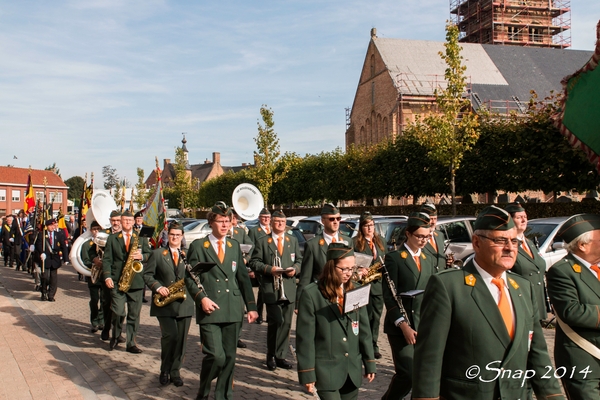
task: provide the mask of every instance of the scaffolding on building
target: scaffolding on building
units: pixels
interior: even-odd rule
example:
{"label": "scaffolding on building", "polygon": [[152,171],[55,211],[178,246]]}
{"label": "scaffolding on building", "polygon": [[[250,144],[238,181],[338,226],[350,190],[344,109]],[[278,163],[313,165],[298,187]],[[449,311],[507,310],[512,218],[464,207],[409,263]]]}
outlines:
{"label": "scaffolding on building", "polygon": [[460,33],[460,41],[468,43],[493,44],[559,48],[567,48],[571,46],[571,32],[570,0],[450,0],[450,10],[451,22],[459,27]]}

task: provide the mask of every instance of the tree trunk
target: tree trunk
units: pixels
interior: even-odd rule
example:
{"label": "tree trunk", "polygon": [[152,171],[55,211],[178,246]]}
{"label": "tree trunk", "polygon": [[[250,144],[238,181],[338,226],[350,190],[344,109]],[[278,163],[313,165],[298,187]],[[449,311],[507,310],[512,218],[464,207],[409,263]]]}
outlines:
{"label": "tree trunk", "polygon": [[456,216],[457,212],[456,211],[456,203],[455,182],[455,172],[454,165],[452,162],[450,170],[451,176],[451,191],[452,211],[452,216]]}

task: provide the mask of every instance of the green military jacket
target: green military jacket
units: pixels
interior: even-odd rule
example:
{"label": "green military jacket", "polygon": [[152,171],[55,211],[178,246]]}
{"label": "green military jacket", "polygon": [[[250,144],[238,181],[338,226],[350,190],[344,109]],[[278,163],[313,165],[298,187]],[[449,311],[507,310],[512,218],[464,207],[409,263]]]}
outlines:
{"label": "green military jacket", "polygon": [[430,259],[433,265],[437,272],[442,271],[446,269],[446,256],[444,252],[445,246],[445,236],[443,232],[434,229],[433,235],[437,248],[437,252],[432,245],[428,241],[423,250]]}
{"label": "green military jacket", "polygon": [[[546,276],[550,301],[558,317],[579,335],[590,342],[596,347],[600,347],[600,282],[588,268],[580,263],[573,255],[569,254],[549,269]],[[573,366],[577,370],[574,379],[600,379],[600,361],[589,354],[578,346],[566,336],[563,330],[557,324],[554,351],[556,365],[566,367],[570,375]],[[584,376],[578,372],[584,369],[586,366],[592,372]]]}
{"label": "green military jacket", "polygon": [[[236,240],[241,244],[255,245],[253,241],[252,241],[244,228],[234,227],[232,233],[231,237]],[[252,247],[249,252],[244,257],[245,261],[248,263],[251,257],[253,248],[252,250]]]}
{"label": "green military jacket", "polygon": [[[529,384],[533,389],[538,399],[563,399],[558,382],[554,376],[543,332],[537,314],[536,298],[531,283],[516,274],[507,273],[507,284],[515,315],[515,335],[511,340],[497,305],[484,281],[471,260],[462,270],[450,269],[431,276],[422,302],[421,317],[414,356],[413,373],[413,399],[443,398],[457,400],[529,399]],[[526,370],[530,370],[529,379],[523,378]]]}
{"label": "green military jacket", "polygon": [[[143,275],[144,280],[146,285],[151,289],[154,296],[160,287],[168,287],[177,282],[185,278],[186,268],[183,259],[179,257],[177,265],[174,264],[173,258],[169,249],[161,248],[152,251]],[[158,317],[191,317],[194,312],[195,305],[184,284],[184,289],[186,295],[185,299],[179,299],[169,304],[159,308],[153,301],[150,310],[150,315]]]}
{"label": "green military jacket", "polygon": [[[128,253],[126,249],[124,237],[122,231],[114,234],[110,234],[107,241],[103,257],[103,281],[111,277],[118,291],[118,284],[124,267],[128,258]],[[147,262],[151,252],[147,238],[140,237],[137,248],[141,249],[143,258],[141,262]],[[144,284],[143,273],[135,274],[130,289],[144,289]],[[138,234],[134,229],[131,239],[130,246],[132,246]]]}
{"label": "green military jacket", "polygon": [[[319,233],[305,243],[305,248],[302,260],[301,271],[297,291],[297,301],[299,300],[302,291],[304,287],[313,282],[317,281],[327,260],[326,256],[328,245],[324,238],[323,233]],[[351,247],[352,241],[349,237],[345,236],[338,232],[339,240],[347,242]]]}
{"label": "green military jacket", "polygon": [[274,304],[278,302],[279,297],[279,293],[274,290],[274,278],[271,272],[273,265],[276,256],[280,258],[281,267],[285,269],[292,267],[296,272],[294,276],[290,277],[282,273],[284,293],[289,303],[295,303],[296,297],[296,278],[300,272],[302,257],[300,253],[298,242],[296,238],[284,232],[283,254],[280,257],[277,248],[277,244],[271,235],[262,237],[256,244],[249,264],[251,269],[261,276],[260,283],[265,304]]}
{"label": "green military jacket", "polygon": [[300,385],[315,382],[318,390],[336,390],[341,388],[349,376],[356,387],[360,387],[362,383],[362,365],[365,369],[365,374],[376,372],[370,325],[366,307],[362,307],[357,311],[342,315],[339,310],[338,305],[324,298],[319,289],[317,283],[311,283],[305,289],[299,301],[297,321],[297,333],[296,338],[298,363],[297,367]]}
{"label": "green military jacket", "polygon": [[[194,240],[190,246],[188,253],[188,261],[192,267],[201,262],[213,262],[217,264],[206,272],[199,274],[199,279],[204,289],[202,291],[186,271],[186,286],[197,307],[196,312],[197,324],[204,324],[241,322],[244,314],[244,302],[248,311],[256,311],[256,304],[247,270],[243,261],[242,254],[238,242],[232,239],[226,238],[225,243],[226,248],[223,263],[221,263],[209,240],[210,235],[205,238]],[[219,308],[209,315],[204,313],[201,306],[201,301],[204,297],[208,297],[217,304]]]}
{"label": "green military jacket", "polygon": [[[383,290],[382,279],[378,279],[371,282],[370,296],[383,296]],[[385,241],[382,237],[378,235],[384,248],[382,249],[378,247],[376,248],[377,254],[377,258],[372,261],[371,265],[384,260],[387,252],[387,247]],[[365,243],[365,248],[360,251],[357,247],[357,240],[356,236],[353,240],[353,245],[354,251],[373,256],[371,249],[367,243]]]}
{"label": "green military jacket", "polygon": [[[385,265],[388,271],[390,278],[394,283],[398,294],[412,290],[424,290],[429,280],[436,272],[433,264],[434,260],[423,251],[421,251],[420,256],[421,271],[419,271],[416,263],[411,254],[403,244],[398,250],[388,253],[385,258]],[[389,286],[387,279],[383,287],[383,296],[387,311],[384,323],[384,333],[404,337],[401,329],[395,326],[395,321],[402,317],[409,320],[413,329],[419,332],[420,315],[420,311],[423,298],[422,294],[412,298],[402,298],[402,303],[408,315],[402,314]]]}
{"label": "green military jacket", "polygon": [[259,225],[249,229],[248,235],[250,240],[254,245],[261,238],[267,236],[267,234],[263,228]]}
{"label": "green military jacket", "polygon": [[534,257],[532,259],[523,248],[519,245],[517,259],[511,271],[521,276],[531,282],[535,293],[538,309],[539,319],[544,321],[547,317],[546,300],[544,278],[546,270],[546,263],[539,253],[537,248],[530,239],[526,239],[528,246]]}

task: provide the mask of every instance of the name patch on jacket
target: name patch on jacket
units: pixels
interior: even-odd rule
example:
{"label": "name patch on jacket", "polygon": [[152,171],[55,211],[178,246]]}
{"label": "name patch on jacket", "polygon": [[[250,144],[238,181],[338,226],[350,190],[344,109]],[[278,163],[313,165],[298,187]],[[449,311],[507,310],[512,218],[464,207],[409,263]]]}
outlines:
{"label": "name patch on jacket", "polygon": [[232,271],[235,272],[237,268],[237,266],[236,261],[232,261]]}

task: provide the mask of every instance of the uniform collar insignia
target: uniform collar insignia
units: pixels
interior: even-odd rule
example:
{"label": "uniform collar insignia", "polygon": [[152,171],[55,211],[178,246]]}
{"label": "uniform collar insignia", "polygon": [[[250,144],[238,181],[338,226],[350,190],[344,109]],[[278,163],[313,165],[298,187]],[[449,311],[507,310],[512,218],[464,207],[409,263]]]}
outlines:
{"label": "uniform collar insignia", "polygon": [[581,273],[581,266],[578,264],[574,264],[572,267],[575,272],[577,273]]}
{"label": "uniform collar insignia", "polygon": [[169,252],[166,248],[163,252],[163,256],[166,256]]}
{"label": "uniform collar insignia", "polygon": [[227,241],[227,247],[231,248],[232,246],[231,242]]}
{"label": "uniform collar insignia", "polygon": [[291,240],[287,237],[285,237],[285,241],[289,242]]}
{"label": "uniform collar insignia", "polygon": [[259,226],[257,230],[259,232],[261,232],[262,230]]}
{"label": "uniform collar insignia", "polygon": [[267,241],[269,244],[273,242],[272,238],[270,236],[267,240]]}
{"label": "uniform collar insignia", "polygon": [[469,274],[469,275],[465,277],[465,284],[472,287],[475,285],[476,281],[476,279],[473,274]]}
{"label": "uniform collar insignia", "polygon": [[426,259],[426,256],[422,250],[421,254],[421,258],[423,259]]}
{"label": "uniform collar insignia", "polygon": [[508,279],[510,283],[513,287],[515,289],[519,289],[519,286],[516,281],[511,278],[508,278]]}
{"label": "uniform collar insignia", "polygon": [[210,246],[210,241],[208,240],[207,239],[204,243],[204,248],[207,248],[207,250]]}
{"label": "uniform collar insignia", "polygon": [[120,232],[118,237],[121,238],[123,237],[123,234],[121,233]]}
{"label": "uniform collar insignia", "polygon": [[434,236],[438,236],[438,233],[434,231],[433,234]]}
{"label": "uniform collar insignia", "polygon": [[234,234],[238,235],[236,234],[238,234],[238,230],[235,229],[233,230]]}
{"label": "uniform collar insignia", "polygon": [[319,245],[323,246],[325,244],[325,240],[324,239],[320,239],[319,241]]}
{"label": "uniform collar insignia", "polygon": [[405,259],[409,256],[408,255],[406,251],[402,251],[400,254],[400,256],[404,259]]}

